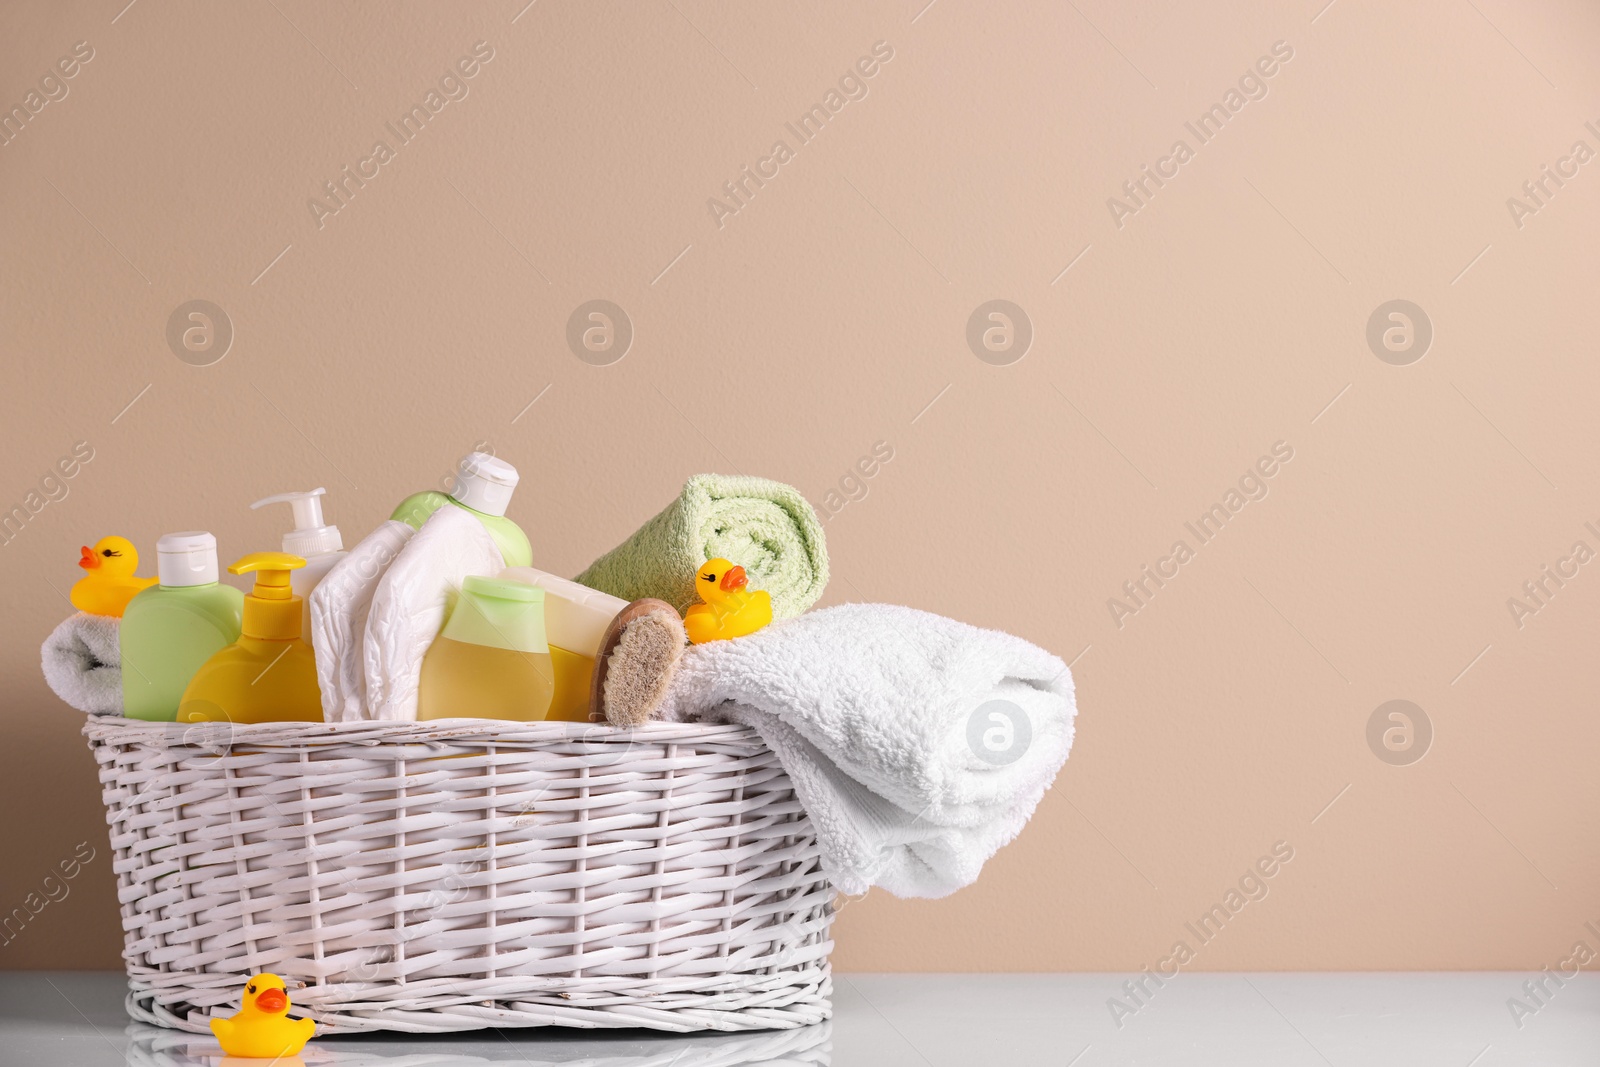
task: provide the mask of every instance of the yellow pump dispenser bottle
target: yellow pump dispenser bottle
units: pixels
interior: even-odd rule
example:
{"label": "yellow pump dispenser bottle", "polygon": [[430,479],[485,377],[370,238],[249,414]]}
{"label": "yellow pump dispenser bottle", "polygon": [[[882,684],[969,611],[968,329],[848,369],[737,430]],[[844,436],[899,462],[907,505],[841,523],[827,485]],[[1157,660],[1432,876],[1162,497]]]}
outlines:
{"label": "yellow pump dispenser bottle", "polygon": [[213,655],[200,668],[183,693],[176,717],[179,722],[224,721],[247,723],[323,720],[313,649],[302,638],[302,599],[291,592],[291,571],[306,566],[304,558],[281,552],[255,552],[242,558],[227,568],[232,574],[256,573],[254,589],[244,600],[240,640]]}

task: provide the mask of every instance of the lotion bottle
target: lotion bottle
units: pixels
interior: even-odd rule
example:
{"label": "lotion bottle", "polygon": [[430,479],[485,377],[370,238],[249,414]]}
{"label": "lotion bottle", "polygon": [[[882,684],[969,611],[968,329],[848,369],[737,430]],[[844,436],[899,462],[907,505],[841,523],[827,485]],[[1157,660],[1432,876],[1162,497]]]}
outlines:
{"label": "lotion bottle", "polygon": [[519,480],[518,471],[510,464],[487,453],[475,452],[463,458],[449,494],[428,490],[411,495],[401,502],[390,517],[420,529],[426,519],[443,506],[456,506],[473,514],[483,523],[498,547],[507,566],[527,567],[532,565],[532,552],[527,536],[505,513]]}
{"label": "lotion bottle", "polygon": [[473,576],[465,577],[455,608],[424,658],[420,674],[418,718],[422,720],[463,717],[539,721],[547,718],[554,694],[554,674],[545,628],[545,590],[522,582]]}
{"label": "lotion bottle", "polygon": [[199,668],[215,653],[236,641],[240,637],[244,596],[239,589],[219,583],[216,541],[212,534],[198,531],[164,534],[157,542],[158,583],[134,596],[124,611],[120,627],[124,717],[148,721],[174,721],[185,689]]}
{"label": "lotion bottle", "polygon": [[228,568],[232,574],[256,573],[252,594],[244,597],[241,633],[237,641],[212,655],[198,670],[183,693],[177,716],[179,722],[227,721],[246,724],[294,721],[324,721],[313,650],[301,637],[302,600],[292,593],[290,573],[305,566],[303,558],[279,552],[256,552],[243,557]]}
{"label": "lotion bottle", "polygon": [[343,549],[341,534],[337,526],[323,523],[322,501],[327,489],[320,487],[311,491],[285,493],[261,499],[250,505],[253,510],[274,503],[289,503],[292,509],[294,528],[282,535],[282,552],[304,558],[305,566],[293,571],[291,577],[291,592],[303,601],[301,636],[310,634],[309,596],[316,586],[332,567],[347,554]]}

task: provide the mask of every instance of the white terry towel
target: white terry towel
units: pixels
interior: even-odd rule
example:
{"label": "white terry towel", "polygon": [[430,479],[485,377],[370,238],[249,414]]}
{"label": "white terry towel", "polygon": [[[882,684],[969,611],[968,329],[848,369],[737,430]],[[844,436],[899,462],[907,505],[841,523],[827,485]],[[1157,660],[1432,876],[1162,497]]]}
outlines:
{"label": "white terry towel", "polygon": [[984,862],[1019,833],[1066,759],[1073,737],[1074,689],[1069,670],[1059,658],[1017,637],[897,605],[851,604],[811,612],[741,638],[689,647],[681,660],[664,717],[745,723],[757,729],[783,763],[818,833],[825,871],[838,889],[854,896],[875,885],[901,897],[941,897],[975,881]]}
{"label": "white terry towel", "polygon": [[386,570],[373,595],[364,638],[364,663],[367,697],[367,719],[411,722],[417,718],[418,690],[423,657],[442,627],[466,576],[492,577],[505,568],[503,557],[484,525],[465,510],[448,504],[432,514]]}
{"label": "white terry towel", "polygon": [[121,715],[123,708],[120,651],[120,618],[77,612],[56,627],[41,646],[41,665],[47,682],[60,699],[78,711],[93,715]]}
{"label": "white terry towel", "polygon": [[387,520],[358,544],[318,582],[310,597],[311,628],[310,641],[314,649],[322,704],[326,722],[360,721],[366,718],[366,695],[364,639],[373,596],[382,577],[416,532],[407,522]]}

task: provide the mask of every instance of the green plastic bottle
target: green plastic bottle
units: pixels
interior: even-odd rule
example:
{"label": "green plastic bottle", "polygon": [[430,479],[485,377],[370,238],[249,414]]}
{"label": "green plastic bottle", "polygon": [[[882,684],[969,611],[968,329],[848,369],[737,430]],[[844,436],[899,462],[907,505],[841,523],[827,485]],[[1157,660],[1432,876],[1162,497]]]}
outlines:
{"label": "green plastic bottle", "polygon": [[465,579],[456,606],[424,658],[419,681],[418,718],[422,720],[465,717],[537,721],[546,719],[554,696],[554,671],[545,633],[544,590],[522,582],[470,576]]}
{"label": "green plastic bottle", "polygon": [[429,490],[411,495],[401,502],[390,517],[419,529],[428,518],[441,507],[453,505],[471,513],[483,523],[498,547],[507,566],[532,566],[531,547],[525,532],[504,514],[519,480],[518,472],[512,465],[487,453],[473,452],[461,460],[450,494]]}
{"label": "green plastic bottle", "polygon": [[186,532],[163,535],[157,545],[159,583],[135,596],[123,614],[120,631],[124,717],[149,721],[174,721],[185,689],[197,670],[215,653],[237,641],[241,632],[244,595],[239,589],[219,583],[216,539],[208,532]]}

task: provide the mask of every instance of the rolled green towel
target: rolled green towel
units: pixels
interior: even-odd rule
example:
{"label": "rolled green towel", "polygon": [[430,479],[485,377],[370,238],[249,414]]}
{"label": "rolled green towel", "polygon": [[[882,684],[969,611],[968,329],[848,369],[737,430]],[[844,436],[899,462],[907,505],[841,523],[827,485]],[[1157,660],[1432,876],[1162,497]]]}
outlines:
{"label": "rolled green towel", "polygon": [[594,562],[575,581],[628,601],[650,596],[670,603],[681,613],[698,600],[694,587],[695,571],[709,559],[721,557],[746,568],[751,587],[769,592],[775,618],[789,618],[803,613],[819,599],[828,581],[828,560],[823,531],[816,513],[796,488],[758,477],[703,474],[690,479],[677,499],[624,542]]}

